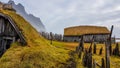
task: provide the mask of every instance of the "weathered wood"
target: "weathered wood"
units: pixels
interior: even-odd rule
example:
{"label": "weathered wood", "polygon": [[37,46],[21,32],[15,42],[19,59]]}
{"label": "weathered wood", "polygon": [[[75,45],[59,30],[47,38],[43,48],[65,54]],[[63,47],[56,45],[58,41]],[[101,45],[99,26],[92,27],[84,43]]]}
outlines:
{"label": "weathered wood", "polygon": [[101,68],[101,64],[100,66],[97,62],[96,65],[100,68]]}
{"label": "weathered wood", "polygon": [[79,49],[78,57],[81,59],[82,53],[82,48]]}
{"label": "weathered wood", "polygon": [[105,63],[104,58],[101,59],[102,65],[101,63],[101,68],[105,68]]}
{"label": "weathered wood", "polygon": [[94,46],[93,53],[96,54],[96,43],[94,43]]}
{"label": "weathered wood", "polygon": [[79,43],[79,50],[81,47],[83,52],[84,50],[84,36],[82,34],[81,39]]}
{"label": "weathered wood", "polygon": [[0,57],[6,50],[7,41],[3,39],[1,41],[0,52]]}
{"label": "weathered wood", "polygon": [[94,59],[93,61],[93,68],[99,68],[97,67],[101,68],[101,64],[100,66]]}
{"label": "weathered wood", "polygon": [[111,40],[111,38],[114,26],[112,25],[109,37],[109,40]]}
{"label": "weathered wood", "polygon": [[103,47],[101,47],[99,53],[99,55],[102,55],[103,49]]}
{"label": "weathered wood", "polygon": [[[84,42],[89,43],[90,43],[93,37],[94,37],[94,42],[101,43],[105,43],[106,39],[107,40],[109,33],[105,34],[85,34],[84,37]],[[79,37],[83,36],[81,35],[76,35],[74,36],[70,35],[66,36],[68,35],[64,35],[64,40],[66,41],[73,42],[77,41],[78,42],[79,41]]]}
{"label": "weathered wood", "polygon": [[110,41],[106,42],[105,49],[106,47],[106,54],[105,52],[106,56],[105,54],[106,60],[106,68],[110,68],[110,55],[109,50],[110,42],[108,42]]}
{"label": "weathered wood", "polygon": [[92,68],[92,53],[90,53],[86,50],[85,50],[82,61],[84,67],[91,68]]}
{"label": "weathered wood", "polygon": [[[6,18],[13,28],[13,29],[17,34],[20,38],[20,42],[24,45],[28,44],[27,43],[26,40],[21,31],[19,31],[19,29],[12,19],[11,17],[6,15],[7,16],[2,15],[3,17],[7,17]],[[0,13],[0,15],[1,15],[1,14]],[[14,32],[13,31],[13,33],[14,33]]]}
{"label": "weathered wood", "polygon": [[1,28],[0,33],[2,33],[4,32],[5,23],[4,25],[4,19],[2,18],[0,18],[0,24],[1,22],[0,26],[0,30]]}
{"label": "weathered wood", "polygon": [[93,62],[93,68],[96,68],[96,63],[94,59]]}
{"label": "weathered wood", "polygon": [[92,53],[92,43],[89,48],[89,51],[87,52]]}
{"label": "weathered wood", "polygon": [[110,54],[109,49],[111,45],[111,38],[113,29],[113,25],[112,25],[110,34],[106,42],[105,48],[106,50],[105,56],[106,60],[106,68],[110,68]]}
{"label": "weathered wood", "polygon": [[112,45],[110,44],[109,49],[110,57],[112,54]]}
{"label": "weathered wood", "polygon": [[76,47],[76,53],[80,52],[79,51],[79,47],[77,45]]}
{"label": "weathered wood", "polygon": [[11,43],[17,41],[19,39],[20,39],[20,43],[25,44],[23,45],[27,44],[23,35],[19,30],[18,28],[12,19],[12,18],[6,15],[0,13],[0,57],[6,50],[7,49],[9,48]]}
{"label": "weathered wood", "polygon": [[118,56],[120,56],[119,47],[118,43],[117,43],[115,48],[113,50],[113,55]]}
{"label": "weathered wood", "polygon": [[88,68],[92,68],[92,53],[89,53],[88,58]]}
{"label": "weathered wood", "polygon": [[86,48],[82,59],[83,66],[86,67],[87,65],[87,57],[88,59],[87,55],[87,51]]}

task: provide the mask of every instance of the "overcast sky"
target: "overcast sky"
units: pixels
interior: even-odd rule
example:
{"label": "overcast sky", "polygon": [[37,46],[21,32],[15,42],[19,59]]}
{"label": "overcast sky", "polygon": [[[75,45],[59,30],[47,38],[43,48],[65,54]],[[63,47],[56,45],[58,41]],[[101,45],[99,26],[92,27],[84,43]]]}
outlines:
{"label": "overcast sky", "polygon": [[[120,0],[13,0],[17,3],[15,4],[20,3],[25,6],[25,8],[27,12],[35,15],[36,16],[41,18],[41,20],[45,26],[47,31],[50,32],[51,30],[51,32],[63,34],[65,26],[66,27],[72,26],[85,25],[91,25],[104,26],[108,27],[109,30],[112,24],[115,27],[113,35],[117,36],[115,37],[120,37]],[[7,0],[0,0],[0,1],[5,2],[9,1]]]}

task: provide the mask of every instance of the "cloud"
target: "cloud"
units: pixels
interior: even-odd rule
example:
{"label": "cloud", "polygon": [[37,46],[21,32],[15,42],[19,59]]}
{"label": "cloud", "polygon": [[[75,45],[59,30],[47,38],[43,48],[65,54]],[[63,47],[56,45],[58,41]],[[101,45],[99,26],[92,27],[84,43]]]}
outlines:
{"label": "cloud", "polygon": [[[114,36],[115,35],[118,37],[120,37],[120,33],[118,32],[120,29],[119,23],[120,21],[120,0],[36,0],[38,1],[32,0],[15,0],[16,3],[22,3],[25,7],[27,12],[31,13],[37,16],[38,17],[40,17],[43,23],[43,25],[44,23],[48,32],[50,32],[51,31],[55,33],[62,33],[62,35],[64,31],[63,31],[65,27],[73,26],[84,25],[95,25],[108,26],[106,27],[110,28],[112,24],[113,25],[115,26]],[[6,2],[9,0],[3,0],[2,1]]]}

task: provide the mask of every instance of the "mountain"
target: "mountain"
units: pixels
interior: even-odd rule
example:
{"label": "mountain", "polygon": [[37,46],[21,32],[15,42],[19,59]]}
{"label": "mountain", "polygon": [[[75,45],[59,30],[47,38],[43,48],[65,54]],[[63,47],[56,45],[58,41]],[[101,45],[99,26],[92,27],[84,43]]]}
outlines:
{"label": "mountain", "polygon": [[32,14],[28,14],[25,10],[24,6],[23,5],[19,3],[20,4],[15,4],[15,2],[11,0],[7,3],[10,4],[12,4],[13,7],[17,12],[19,14],[25,18],[38,32],[42,32],[45,31],[45,27],[41,21],[40,18],[36,17]]}

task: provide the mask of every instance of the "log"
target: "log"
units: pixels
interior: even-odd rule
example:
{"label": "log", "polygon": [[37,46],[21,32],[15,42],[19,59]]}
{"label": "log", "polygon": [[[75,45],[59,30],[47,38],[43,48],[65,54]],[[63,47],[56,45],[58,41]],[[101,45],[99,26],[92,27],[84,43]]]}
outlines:
{"label": "log", "polygon": [[81,39],[79,43],[79,50],[81,47],[83,52],[84,50],[84,36],[81,36]]}
{"label": "log", "polygon": [[110,68],[110,54],[109,50],[111,45],[111,38],[113,30],[113,25],[112,25],[110,33],[108,39],[107,39],[105,47],[106,51],[105,55],[106,63],[106,68]]}
{"label": "log", "polygon": [[93,53],[96,54],[96,44],[94,42],[94,48],[93,51],[94,49]]}
{"label": "log", "polygon": [[101,47],[99,53],[99,55],[102,55],[103,49],[103,47]]}
{"label": "log", "polygon": [[101,59],[102,65],[101,63],[101,68],[105,68],[105,63],[104,58]]}
{"label": "log", "polygon": [[96,63],[94,59],[93,62],[93,68],[96,68]]}

